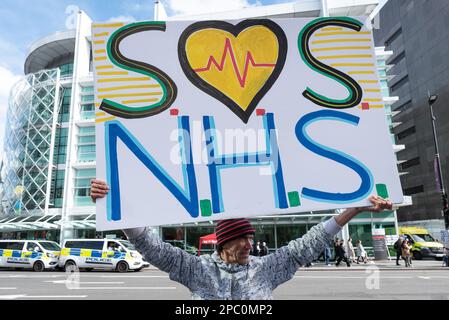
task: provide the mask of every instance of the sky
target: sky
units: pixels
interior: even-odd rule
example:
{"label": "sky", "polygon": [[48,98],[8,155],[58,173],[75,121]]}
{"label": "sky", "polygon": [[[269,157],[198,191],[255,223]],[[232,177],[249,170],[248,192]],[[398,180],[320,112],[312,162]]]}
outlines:
{"label": "sky", "polygon": [[[3,149],[3,138],[5,130],[9,93],[11,88],[24,74],[23,69],[25,58],[28,53],[29,46],[34,42],[54,32],[67,30],[73,22],[74,13],[79,9],[84,11],[96,22],[119,21],[132,21],[153,20],[154,0],[0,0],[0,131],[0,160]],[[293,2],[293,0],[160,0],[169,16],[181,14],[190,14],[240,9],[244,7]]]}

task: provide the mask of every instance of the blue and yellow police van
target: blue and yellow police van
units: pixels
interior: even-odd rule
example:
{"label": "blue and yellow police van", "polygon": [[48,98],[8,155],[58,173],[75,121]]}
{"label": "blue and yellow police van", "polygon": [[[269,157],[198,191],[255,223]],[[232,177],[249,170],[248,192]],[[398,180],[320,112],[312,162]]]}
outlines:
{"label": "blue and yellow police van", "polygon": [[112,270],[120,272],[127,272],[128,270],[139,271],[150,265],[143,260],[142,256],[138,253],[132,244],[128,240],[110,239],[68,239],[64,241],[59,260],[59,267],[64,268],[65,271],[73,268],[89,270],[95,269]]}
{"label": "blue and yellow police van", "polygon": [[51,241],[31,240],[0,240],[0,268],[15,268],[32,269],[37,272],[40,272],[46,269],[55,269],[58,265],[59,256],[61,248],[57,243]]}

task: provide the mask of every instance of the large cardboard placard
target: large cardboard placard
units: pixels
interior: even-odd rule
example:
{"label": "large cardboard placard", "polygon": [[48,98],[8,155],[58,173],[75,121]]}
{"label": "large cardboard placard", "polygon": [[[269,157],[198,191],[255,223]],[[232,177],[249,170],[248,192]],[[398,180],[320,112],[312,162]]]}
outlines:
{"label": "large cardboard placard", "polygon": [[96,109],[97,178],[106,180],[111,188],[108,197],[97,202],[97,230],[103,230],[211,220],[236,217],[303,212],[368,205],[369,194],[378,194],[400,204],[403,199],[380,87],[371,31],[364,26],[361,19],[344,17],[309,19],[258,19],[231,21],[111,23],[107,24],[94,23],[92,30]]}

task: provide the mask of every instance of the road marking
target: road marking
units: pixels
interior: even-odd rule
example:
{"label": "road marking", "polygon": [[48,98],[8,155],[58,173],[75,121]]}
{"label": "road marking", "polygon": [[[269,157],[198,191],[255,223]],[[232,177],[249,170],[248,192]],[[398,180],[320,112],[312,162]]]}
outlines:
{"label": "road marking", "polygon": [[164,275],[158,276],[122,276],[116,275],[118,276],[112,275],[108,276],[99,276],[102,278],[124,278],[122,277],[127,278],[167,278],[170,276],[162,276]]}
{"label": "road marking", "polygon": [[31,296],[25,295],[22,297],[27,299],[32,298],[67,298],[71,298],[69,299],[78,298],[85,298],[89,296],[85,295],[49,295],[35,296]]}
{"label": "road marking", "polygon": [[78,288],[73,288],[69,290],[166,290],[164,289],[170,290],[174,290],[177,288],[175,287],[82,287]]}
{"label": "road marking", "polygon": [[85,295],[69,295],[71,296],[63,295],[56,295],[52,296],[48,295],[36,296],[29,296],[24,294],[21,294],[17,295],[0,295],[0,299],[8,300],[12,300],[22,298],[27,298],[25,299],[34,298],[71,298],[69,299],[78,298],[85,298],[89,296]]}
{"label": "road marking", "polygon": [[418,278],[425,279],[430,279],[430,277],[422,276],[418,276]]}
{"label": "road marking", "polygon": [[14,287],[0,287],[0,290],[15,290],[18,288]]}
{"label": "road marking", "polygon": [[[349,276],[345,277],[341,276],[294,276],[294,278],[314,279],[365,279],[368,277],[366,276]],[[415,277],[409,276],[384,276],[380,275],[380,278],[383,279],[412,279]]]}
{"label": "road marking", "polygon": [[36,276],[18,275],[5,275],[7,276],[0,275],[0,278],[35,278],[53,278],[67,276],[64,274],[60,274],[62,275],[46,275]]}
{"label": "road marking", "polygon": [[53,281],[44,281],[48,283],[61,284],[98,284],[124,284],[124,282],[80,282],[68,280],[57,280]]}
{"label": "road marking", "polygon": [[25,295],[0,295],[0,299],[11,300],[23,297],[25,297]]}

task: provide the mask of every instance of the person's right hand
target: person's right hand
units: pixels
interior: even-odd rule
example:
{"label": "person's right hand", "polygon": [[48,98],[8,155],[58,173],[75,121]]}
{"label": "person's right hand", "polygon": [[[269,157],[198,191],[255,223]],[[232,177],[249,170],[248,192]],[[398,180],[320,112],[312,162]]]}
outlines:
{"label": "person's right hand", "polygon": [[101,180],[94,179],[92,180],[91,181],[91,197],[93,202],[96,202],[96,199],[105,197],[109,191],[109,187],[106,182]]}

